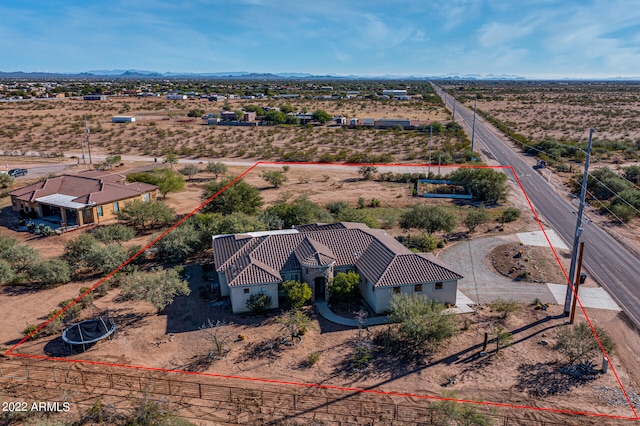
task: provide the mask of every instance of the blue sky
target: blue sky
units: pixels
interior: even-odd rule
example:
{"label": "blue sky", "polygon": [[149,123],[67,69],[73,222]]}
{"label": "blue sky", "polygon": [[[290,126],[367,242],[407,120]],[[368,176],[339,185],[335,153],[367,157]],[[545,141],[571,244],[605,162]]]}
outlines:
{"label": "blue sky", "polygon": [[163,72],[220,72],[224,71],[283,72],[348,75],[517,75],[533,78],[591,78],[640,76],[640,4],[633,0],[414,0],[391,1],[362,0],[193,0],[189,1],[105,0],[0,0],[0,71],[19,71],[77,72],[92,70],[133,69]]}

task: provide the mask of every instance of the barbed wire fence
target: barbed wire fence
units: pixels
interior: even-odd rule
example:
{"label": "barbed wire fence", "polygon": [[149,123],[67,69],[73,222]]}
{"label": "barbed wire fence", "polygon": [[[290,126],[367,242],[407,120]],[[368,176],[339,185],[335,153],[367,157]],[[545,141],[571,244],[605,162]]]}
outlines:
{"label": "barbed wire fence", "polygon": [[[112,367],[72,365],[42,361],[30,361],[0,360],[0,381],[11,384],[15,395],[19,395],[20,388],[30,387],[28,392],[33,392],[34,388],[65,393],[66,397],[72,399],[80,413],[94,406],[96,400],[109,399],[111,405],[121,412],[132,412],[132,403],[148,397],[164,402],[180,417],[190,420],[210,421],[215,424],[253,424],[276,425],[310,424],[335,425],[423,425],[436,424],[442,420],[437,410],[423,399],[378,394],[344,391],[315,387],[295,389],[291,386],[195,375],[179,376],[175,374],[140,370],[124,370]],[[499,414],[479,406],[480,411],[493,419],[494,425],[553,426],[564,424],[553,420],[539,420],[545,413],[541,413],[535,418],[527,418],[527,412],[520,415]]]}

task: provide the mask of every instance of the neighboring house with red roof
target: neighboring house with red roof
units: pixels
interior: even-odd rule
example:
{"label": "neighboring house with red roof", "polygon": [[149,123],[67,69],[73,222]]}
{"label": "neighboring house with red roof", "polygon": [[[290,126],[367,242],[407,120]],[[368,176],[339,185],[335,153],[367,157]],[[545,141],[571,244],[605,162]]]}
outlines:
{"label": "neighboring house with red roof", "polygon": [[9,192],[12,202],[13,211],[26,213],[35,212],[38,217],[59,216],[62,227],[81,226],[97,223],[101,221],[114,218],[117,212],[127,203],[137,199],[145,202],[157,199],[157,187],[146,183],[127,183],[124,175],[94,170],[74,175],[62,175],[32,184]]}
{"label": "neighboring house with red roof", "polygon": [[313,298],[329,298],[328,284],[338,272],[356,271],[360,276],[359,290],[370,307],[379,314],[389,310],[392,295],[397,293],[418,294],[445,304],[456,305],[457,281],[463,278],[431,254],[413,253],[384,231],[371,229],[362,224],[343,222],[331,224],[310,224],[287,230],[213,236],[214,260],[222,295],[230,296],[233,313],[247,312],[246,303],[252,294],[268,294],[272,299],[272,308],[277,308],[281,282],[292,280],[306,282],[312,289]]}

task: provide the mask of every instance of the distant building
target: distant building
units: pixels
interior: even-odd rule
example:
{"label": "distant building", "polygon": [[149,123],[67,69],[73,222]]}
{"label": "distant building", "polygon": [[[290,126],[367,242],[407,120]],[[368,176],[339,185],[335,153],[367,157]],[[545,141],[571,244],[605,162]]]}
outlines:
{"label": "distant building", "polygon": [[89,101],[102,101],[107,100],[107,96],[106,95],[98,94],[93,94],[89,95],[84,95],[83,98],[84,100]]}
{"label": "distant building", "polygon": [[209,96],[208,100],[214,102],[220,101],[224,101],[228,99],[224,96],[220,95],[211,95],[213,96]]}
{"label": "distant building", "polygon": [[406,96],[407,94],[407,90],[405,89],[403,90],[383,90],[383,95],[386,95],[391,97],[400,96]]}
{"label": "distant building", "polygon": [[346,125],[346,117],[342,116],[336,116],[335,118],[334,116],[334,121],[339,125]]}
{"label": "distant building", "polygon": [[375,125],[375,119],[373,118],[364,118],[362,121],[362,125],[366,127],[374,127]]}
{"label": "distant building", "polygon": [[112,123],[131,123],[136,121],[135,117],[133,116],[113,116],[112,119]]}
{"label": "distant building", "polygon": [[381,129],[391,128],[395,127],[400,126],[404,129],[412,128],[410,119],[385,118],[375,120],[374,128]]}
{"label": "distant building", "polygon": [[167,100],[186,100],[189,98],[185,95],[179,94],[170,94],[166,95],[166,97]]}

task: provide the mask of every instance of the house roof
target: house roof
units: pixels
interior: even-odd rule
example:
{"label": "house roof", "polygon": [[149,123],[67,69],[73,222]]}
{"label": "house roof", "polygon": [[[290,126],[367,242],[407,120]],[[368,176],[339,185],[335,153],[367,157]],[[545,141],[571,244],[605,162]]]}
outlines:
{"label": "house roof", "polygon": [[26,186],[9,192],[9,195],[23,201],[40,203],[69,208],[80,208],[95,204],[99,205],[135,197],[143,193],[157,190],[156,186],[144,183],[126,183],[124,175],[95,171],[88,171],[77,175],[62,175]]}
{"label": "house roof", "polygon": [[313,224],[296,227],[298,233],[252,236],[241,234],[218,236],[213,240],[214,258],[217,271],[226,275],[228,286],[241,286],[282,281],[282,273],[298,271],[305,266],[324,266],[332,264],[336,266],[355,265],[360,273],[376,286],[390,286],[417,283],[457,280],[463,277],[430,254],[416,254],[411,252],[394,238],[380,230],[373,230],[362,224],[342,222],[331,224]]}

